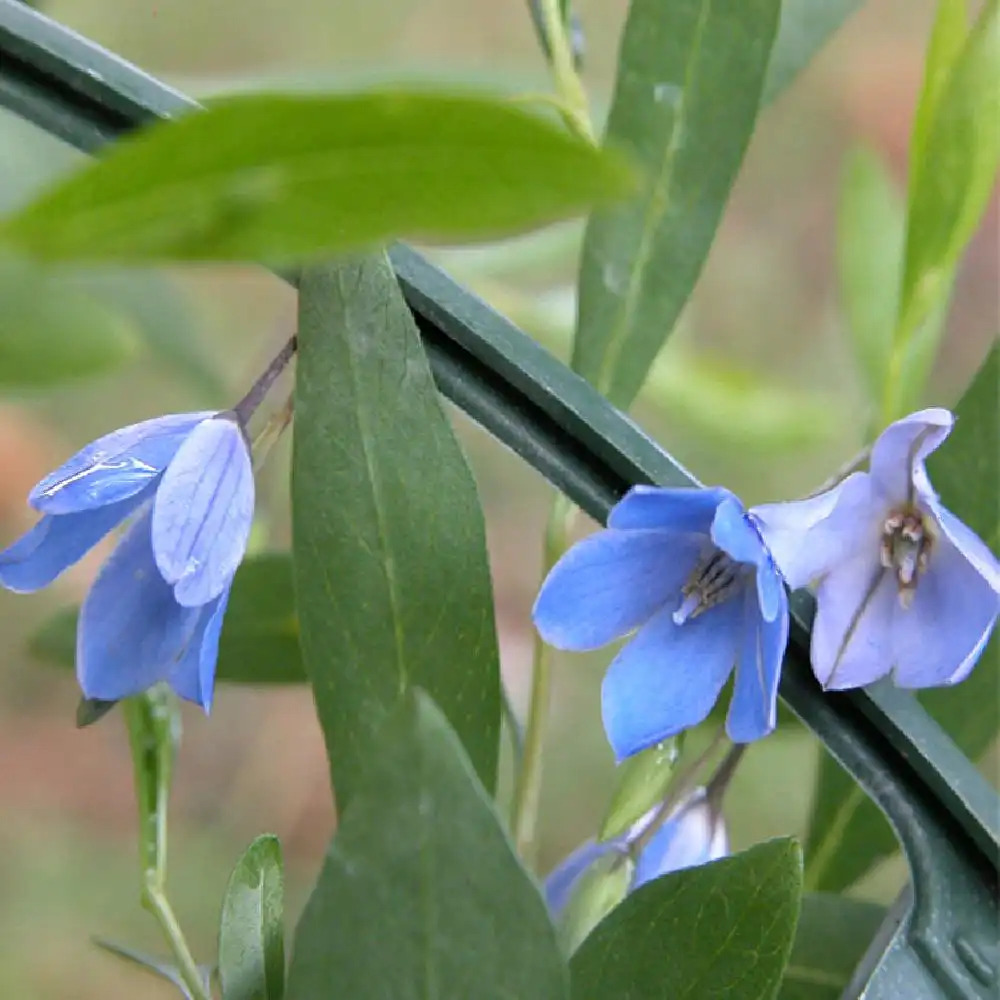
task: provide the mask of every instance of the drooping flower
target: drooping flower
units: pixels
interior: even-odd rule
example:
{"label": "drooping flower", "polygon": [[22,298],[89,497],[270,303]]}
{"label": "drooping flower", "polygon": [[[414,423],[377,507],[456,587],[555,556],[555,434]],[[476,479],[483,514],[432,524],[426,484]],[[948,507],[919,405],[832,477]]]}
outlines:
{"label": "drooping flower", "polygon": [[[640,852],[628,891],[634,891],[642,885],[664,874],[705,864],[728,855],[728,837],[722,813],[712,806],[704,788],[699,788],[681,802]],[[658,809],[654,808],[622,835],[604,842],[587,841],[574,851],[549,874],[544,883],[546,901],[553,918],[557,918],[568,903],[581,877],[598,859],[627,851],[629,843],[639,836],[654,817]]]}
{"label": "drooping flower", "polygon": [[983,541],[940,502],[927,477],[924,461],[948,436],[955,420],[949,411],[934,407],[910,415],[888,426],[873,445],[868,472],[853,472],[832,489],[805,500],[757,506],[752,512],[788,584],[794,588],[815,584],[817,611],[813,628],[811,654],[814,673],[825,688],[837,690],[865,686],[891,672],[896,684],[907,689],[954,684],[967,677],[988,641],[1000,609],[1000,565]]}
{"label": "drooping flower", "polygon": [[738,499],[724,488],[674,489],[640,486],[631,489],[609,514],[608,527],[573,546],[558,562],[543,584],[534,608],[535,625],[544,639],[557,648],[580,651],[597,648],[638,629],[638,633],[616,656],[603,681],[602,706],[605,729],[619,761],[703,721],[735,667],[736,678],[727,720],[727,733],[735,743],[749,742],[768,734],[776,724],[776,694],[788,628],[787,598],[782,581],[753,522]]}
{"label": "drooping flower", "polygon": [[96,579],[81,608],[77,634],[77,677],[86,698],[113,701],[144,690],[159,681],[167,681],[179,695],[210,710],[219,634],[232,578],[244,554],[253,516],[254,490],[251,460],[244,432],[231,413],[171,414],[119,429],[87,446],[34,487],[28,502],[44,516],[31,530],[0,553],[0,586],[26,593],[48,585],[128,517],[135,517]]}

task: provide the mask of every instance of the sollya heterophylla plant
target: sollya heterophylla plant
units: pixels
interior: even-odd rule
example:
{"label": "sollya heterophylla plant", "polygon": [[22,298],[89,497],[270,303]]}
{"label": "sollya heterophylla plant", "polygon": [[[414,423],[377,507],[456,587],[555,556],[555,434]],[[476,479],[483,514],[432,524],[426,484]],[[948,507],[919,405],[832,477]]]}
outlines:
{"label": "sollya heterophylla plant", "polygon": [[[376,255],[317,271],[300,296],[299,331],[232,408],[154,417],[102,436],[43,479],[28,496],[40,522],[0,554],[0,585],[21,593],[45,587],[119,525],[125,529],[86,596],[76,625],[75,668],[91,720],[121,700],[132,743],[141,816],[142,902],[156,917],[172,953],[171,964],[138,958],[196,1000],[212,997],[213,973],[197,964],[166,896],[166,805],[178,735],[176,695],[211,712],[227,609],[245,566],[255,504],[254,470],[296,413],[292,529],[316,528],[317,552],[295,551],[295,631],[327,741],[341,824],[300,927],[288,980],[289,997],[326,996],[333,981],[352,994],[402,995],[419,974],[443,981],[441,996],[522,973],[498,995],[551,1000],[593,955],[587,944],[626,925],[626,943],[660,932],[640,908],[650,899],[669,918],[655,975],[670,995],[708,986],[684,961],[703,952],[753,999],[776,995],[792,940],[801,892],[798,848],[769,844],[731,857],[722,801],[748,748],[778,727],[777,696],[789,629],[789,590],[811,587],[817,601],[810,662],[822,688],[845,691],[883,679],[910,690],[949,687],[969,678],[987,648],[1000,606],[1000,570],[976,511],[934,463],[963,448],[950,410],[897,405],[920,396],[932,329],[911,342],[912,317],[936,315],[927,288],[946,294],[957,257],[981,211],[981,150],[969,152],[968,203],[934,204],[935,189],[913,182],[898,323],[872,357],[872,442],[850,469],[809,498],[747,506],[726,486],[678,488],[637,484],[620,496],[598,531],[571,545],[577,514],[566,497],[555,498],[546,530],[528,711],[504,834],[491,807],[496,746],[476,755],[461,721],[496,722],[485,682],[442,712],[414,690],[453,676],[456,686],[487,672],[493,621],[479,517],[456,501],[469,470],[441,444],[451,440],[414,328],[387,265]],[[307,101],[243,99],[143,135],[19,213],[5,230],[21,249],[73,258],[86,231],[89,251],[130,259],[286,259],[314,239],[316,251],[353,249],[390,234],[476,238],[597,204],[585,237],[574,366],[623,409],[631,403],[647,369],[693,285],[730,187],[780,55],[777,1],[698,11],[633,0],[606,144],[627,146],[654,183],[620,204],[621,163],[598,146],[579,67],[578,22],[565,2],[540,0],[531,6],[553,73],[564,131],[490,101],[398,94]],[[520,864],[533,864],[554,648],[585,651],[622,641],[602,681],[601,717],[619,780],[597,835],[553,868],[540,894]],[[476,136],[471,155],[500,168],[476,171],[483,206],[534,177],[572,176],[578,187],[534,189],[530,210],[507,203],[480,226],[451,187],[435,208],[431,180],[385,215],[358,210],[358,229],[291,226],[347,188],[353,153],[333,162],[321,201],[296,201],[316,180],[317,159],[297,190],[294,162],[271,162],[280,142],[254,149],[245,124],[259,113],[293,143],[322,135],[401,144],[427,179],[449,169],[463,143],[420,161],[427,137]],[[225,894],[217,978],[223,998],[282,996],[285,978],[277,843],[263,837],[242,858]],[[949,116],[974,117],[997,5],[987,4],[971,32],[944,0],[913,140],[917,160],[958,141]],[[250,146],[227,182],[216,165],[178,178],[156,143],[180,143],[190,132],[192,157],[213,150],[208,123]],[[435,436],[411,420],[405,445],[383,450],[400,403],[421,396]],[[158,220],[155,183],[133,190],[145,150],[170,192],[169,212]],[[331,721],[330,700],[354,697],[344,665],[371,678],[353,715]],[[262,404],[300,347],[295,390],[263,415]],[[775,903],[745,919],[734,900],[744,876],[750,898],[772,888]],[[707,104],[745,111],[739,135],[725,136]],[[425,532],[433,535],[446,567],[406,557]],[[448,609],[482,599],[482,617],[452,628]],[[505,134],[502,160],[477,129],[488,116]],[[376,654],[360,635],[372,622],[393,640]],[[672,946],[673,935],[694,924],[703,938],[690,950]],[[663,305],[661,290],[690,264],[684,289]],[[717,734],[698,756],[696,728],[712,718]],[[398,137],[409,117],[424,124],[438,114],[440,127]],[[725,964],[753,954],[761,981]],[[342,616],[344,578],[364,597]],[[413,601],[439,585],[434,576],[452,577],[427,608]],[[491,947],[465,943],[485,920]],[[187,184],[194,191],[188,215],[173,203]],[[703,917],[716,898],[727,903],[717,922]],[[713,152],[703,163],[684,161],[700,144]],[[340,508],[371,493],[344,524]],[[530,157],[543,144],[546,171]],[[424,919],[437,916],[430,946]],[[673,913],[693,899],[687,920]],[[334,478],[341,464],[357,479]]]}

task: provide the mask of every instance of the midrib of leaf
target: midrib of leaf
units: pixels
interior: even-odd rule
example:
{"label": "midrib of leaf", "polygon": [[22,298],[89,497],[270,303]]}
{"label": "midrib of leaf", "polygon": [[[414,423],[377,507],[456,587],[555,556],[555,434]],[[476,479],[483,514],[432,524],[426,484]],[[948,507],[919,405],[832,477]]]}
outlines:
{"label": "midrib of leaf", "polygon": [[[387,527],[385,520],[380,480],[369,446],[372,436],[367,414],[367,405],[358,405],[356,409],[360,433],[362,451],[367,469],[376,521],[380,547],[383,555],[382,564],[387,584],[395,643],[396,659],[400,693],[404,692],[408,684],[408,673],[403,653],[404,645],[399,607],[398,585],[395,572],[395,562],[389,549]],[[348,362],[355,398],[360,402],[363,398],[359,382],[353,338],[348,335]],[[342,297],[345,293],[343,277],[338,275]]]}
{"label": "midrib of leaf", "polygon": [[803,892],[817,891],[819,880],[826,871],[853,816],[865,799],[865,794],[859,785],[854,784],[848,794],[843,800],[834,817],[816,848],[811,854],[806,865],[803,880]]}
{"label": "midrib of leaf", "polygon": [[789,965],[785,971],[784,980],[792,980],[813,985],[828,986],[837,989],[843,989],[844,985],[843,977],[834,973],[805,966]]}
{"label": "midrib of leaf", "polygon": [[671,189],[674,173],[674,163],[685,132],[687,97],[692,84],[701,48],[703,34],[713,0],[705,0],[700,9],[693,41],[685,67],[683,91],[679,100],[670,139],[653,190],[650,209],[644,223],[635,264],[630,275],[626,295],[618,314],[620,318],[613,329],[596,384],[599,391],[608,395],[615,367],[623,349],[631,321],[634,315],[643,278],[650,259],[655,234],[670,202]]}

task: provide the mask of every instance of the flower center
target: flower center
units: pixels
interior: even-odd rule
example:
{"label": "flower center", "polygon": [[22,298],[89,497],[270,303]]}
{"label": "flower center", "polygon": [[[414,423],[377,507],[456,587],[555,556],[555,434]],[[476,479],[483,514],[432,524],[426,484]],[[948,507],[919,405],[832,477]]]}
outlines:
{"label": "flower center", "polygon": [[713,548],[698,561],[681,591],[682,601],[672,617],[675,624],[680,625],[729,598],[741,585],[744,575],[744,567],[719,549]]}
{"label": "flower center", "polygon": [[920,575],[926,571],[933,545],[933,536],[922,513],[911,505],[890,511],[883,524],[880,548],[880,557],[882,566],[893,571],[897,581],[900,603],[904,609],[911,605]]}

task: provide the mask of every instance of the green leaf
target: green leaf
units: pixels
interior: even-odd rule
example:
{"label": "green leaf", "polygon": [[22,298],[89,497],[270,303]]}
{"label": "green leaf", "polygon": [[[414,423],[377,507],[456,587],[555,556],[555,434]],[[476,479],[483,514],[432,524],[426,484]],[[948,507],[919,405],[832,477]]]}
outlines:
{"label": "green leaf", "polygon": [[635,874],[635,861],[628,855],[615,851],[598,859],[579,877],[568,902],[559,918],[559,938],[565,952],[570,955],[579,947],[596,925],[625,899]]}
{"label": "green leaf", "polygon": [[615,787],[598,835],[599,842],[613,839],[626,831],[655,805],[663,799],[674,772],[674,767],[680,754],[679,745],[680,738],[675,736],[628,758],[617,767]]}
{"label": "green leaf", "polygon": [[430,997],[496,1000],[567,1000],[566,971],[540,893],[516,858],[487,794],[480,785],[460,744],[441,713],[424,694],[411,690],[389,716],[366,758],[366,774],[357,781],[296,932],[287,990],[288,1000],[314,1000],[325,997],[425,1000]]}
{"label": "green leaf", "polygon": [[[934,95],[932,117],[921,113],[916,123],[926,132],[917,139],[922,141],[921,166],[911,186],[900,321],[896,336],[896,351],[902,351],[913,332],[948,295],[953,273],[961,254],[979,224],[993,189],[1000,159],[1000,2],[990,0],[984,7],[944,80],[931,85],[929,93]],[[954,28],[947,29],[948,42],[939,45],[951,55]],[[937,50],[933,44],[930,55],[934,57]]]}
{"label": "green leaf", "polygon": [[[290,556],[282,554],[266,554],[246,559],[236,573],[222,629],[216,675],[217,680],[254,684],[299,683],[306,681],[298,640],[298,627]],[[38,659],[60,666],[74,668],[78,609],[68,608],[55,613],[29,640],[29,651]]]}
{"label": "green leaf", "polygon": [[138,347],[136,332],[128,317],[100,298],[65,286],[58,276],[27,261],[0,254],[0,387],[35,387],[102,373],[115,368],[131,357]]}
{"label": "green leaf", "polygon": [[[1000,481],[1000,446],[998,425],[1000,374],[999,349],[995,346],[956,409],[957,424],[946,442],[927,460],[930,476],[945,505],[977,532],[996,553],[1000,551],[997,485]],[[822,755],[806,845],[806,884],[809,889],[839,891],[851,885],[878,861],[898,851],[899,844],[883,816],[855,782],[831,757]],[[968,679],[953,687],[922,690],[917,697],[971,760],[978,760],[992,744],[1000,727],[1000,707],[995,696],[1000,680],[1000,641],[995,634]]]}
{"label": "green leaf", "polygon": [[707,865],[662,876],[635,891],[594,930],[571,960],[572,1000],[671,1000],[720,996],[732,1000],[772,1000],[787,962],[795,931],[801,886],[801,851],[793,839],[763,842],[747,851]]}
{"label": "green leaf", "polygon": [[618,156],[597,149],[507,101],[444,93],[397,91],[328,96],[243,95],[216,100],[207,111],[190,113],[176,122],[157,123],[117,143],[103,159],[92,162],[18,212],[5,226],[5,237],[23,250],[49,258],[136,261],[258,259],[277,261],[363,247],[404,236],[432,242],[487,238],[526,229],[582,212],[593,204],[630,192],[633,176]]}
{"label": "green leaf", "polygon": [[872,400],[879,400],[885,386],[897,313],[905,230],[905,212],[903,200],[880,156],[872,150],[858,148],[849,155],[843,172],[837,231],[837,255],[841,297],[856,359]]}
{"label": "green leaf", "polygon": [[382,721],[409,686],[420,686],[436,700],[458,733],[484,786],[492,792],[495,787],[501,708],[497,643],[482,513],[471,473],[444,413],[417,332],[386,258],[378,256],[305,270],[301,278],[292,485],[295,572],[303,658],[312,683],[340,806],[348,805]]}
{"label": "green leaf", "polygon": [[262,835],[253,842],[238,862],[230,878],[223,901],[219,937],[219,973],[223,1000],[282,1000],[284,984],[283,875],[280,843],[274,835]]}
{"label": "green leaf", "polygon": [[856,10],[862,6],[864,0],[782,0],[779,28],[768,66],[762,100],[766,104],[773,100],[786,88],[826,42]]}
{"label": "green leaf", "polygon": [[[190,994],[176,966],[169,961],[155,957],[141,951],[105,938],[95,937],[92,942],[98,947],[110,953],[144,969],[176,986],[183,996],[190,998]],[[206,984],[208,980],[208,969],[201,968]]]}
{"label": "green leaf", "polygon": [[855,970],[875,936],[885,916],[885,909],[875,904],[835,895],[807,893],[803,896],[800,917],[790,959],[776,1000],[840,1000]]}
{"label": "green leaf", "polygon": [[571,365],[617,405],[628,408],[642,384],[652,361],[667,338],[698,277],[753,130],[780,8],[780,0],[634,0],[630,7],[621,47],[618,78],[607,128],[606,142],[626,148],[644,171],[647,181],[636,196],[611,208],[594,211],[586,228],[581,265],[579,315]]}

